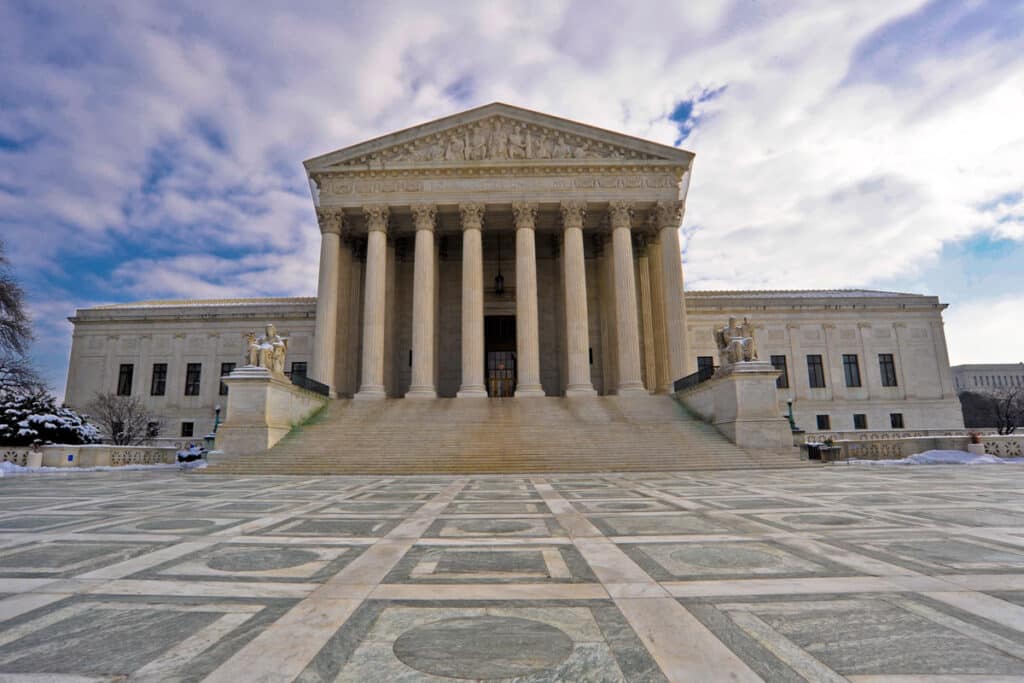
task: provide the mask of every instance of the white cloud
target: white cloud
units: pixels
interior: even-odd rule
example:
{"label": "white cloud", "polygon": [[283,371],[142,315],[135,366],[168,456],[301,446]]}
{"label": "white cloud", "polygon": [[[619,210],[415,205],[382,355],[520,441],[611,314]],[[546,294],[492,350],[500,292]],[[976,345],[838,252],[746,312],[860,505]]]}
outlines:
{"label": "white cloud", "polygon": [[1024,336],[1016,332],[1024,316],[1024,295],[1012,295],[974,301],[947,311],[945,317],[947,342],[951,363],[955,365],[975,362],[998,363],[1018,363],[1024,361]]}
{"label": "white cloud", "polygon": [[[1024,135],[1013,114],[1024,110],[1024,52],[997,32],[1018,10],[987,1],[954,8],[907,0],[848,3],[794,2],[782,7],[735,2],[651,3],[578,1],[324,4],[264,11],[247,3],[205,3],[201,11],[114,2],[25,12],[8,3],[0,8],[0,35],[5,64],[0,86],[15,107],[0,110],[0,138],[28,143],[0,146],[0,227],[28,287],[72,307],[84,299],[313,293],[318,235],[300,160],[475,105],[500,100],[671,144],[680,134],[668,116],[680,101],[725,86],[719,97],[699,104],[700,121],[683,145],[698,153],[686,218],[688,283],[698,287],[818,287],[863,285],[913,274],[934,259],[944,244],[982,232],[1023,240],[1020,172]],[[1006,18],[974,32],[958,27],[957,12],[991,11]],[[82,270],[93,291],[81,292],[53,282]],[[955,46],[930,39],[956,30]],[[941,31],[921,31],[933,12]]]}

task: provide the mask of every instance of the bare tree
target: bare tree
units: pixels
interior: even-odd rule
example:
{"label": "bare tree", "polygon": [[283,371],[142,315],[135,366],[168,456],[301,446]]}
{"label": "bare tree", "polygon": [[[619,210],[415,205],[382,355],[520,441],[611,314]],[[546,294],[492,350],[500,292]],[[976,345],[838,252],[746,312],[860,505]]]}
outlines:
{"label": "bare tree", "polygon": [[139,445],[158,437],[162,430],[162,424],[158,417],[149,411],[138,397],[121,396],[111,393],[96,394],[94,400],[86,407],[90,417],[99,428],[104,440],[117,445]]}
{"label": "bare tree", "polygon": [[46,385],[29,362],[25,358],[11,354],[0,353],[0,399],[6,396],[8,397],[34,395],[47,391]]}
{"label": "bare tree", "polygon": [[0,242],[0,352],[7,354],[23,354],[27,349],[32,337],[31,322],[24,303],[24,291],[14,279],[7,269],[9,263],[4,254],[3,242]]}
{"label": "bare tree", "polygon": [[1024,388],[1018,387],[1007,387],[998,391],[991,399],[996,419],[996,426],[999,434],[1012,434],[1024,420]]}

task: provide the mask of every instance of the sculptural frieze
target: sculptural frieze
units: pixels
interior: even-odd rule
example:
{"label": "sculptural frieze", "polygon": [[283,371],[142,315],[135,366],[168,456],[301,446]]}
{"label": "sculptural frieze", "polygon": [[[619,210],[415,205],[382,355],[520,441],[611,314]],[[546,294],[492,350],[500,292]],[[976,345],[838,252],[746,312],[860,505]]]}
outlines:
{"label": "sculptural frieze", "polygon": [[247,347],[246,356],[247,365],[265,368],[274,374],[283,375],[285,367],[285,360],[287,352],[288,339],[279,335],[274,324],[268,323],[265,328],[264,335],[258,338],[255,332],[248,333],[246,343]]}
{"label": "sculptural frieze", "polygon": [[758,355],[753,325],[744,317],[742,323],[737,324],[735,316],[730,316],[726,326],[715,331],[714,335],[719,354],[719,363],[721,368],[726,368],[737,363],[754,361],[758,360]]}
{"label": "sculptural frieze", "polygon": [[526,160],[657,159],[658,157],[620,146],[565,133],[499,116],[496,116],[421,138],[347,161],[343,165],[354,166],[378,163],[493,161]]}

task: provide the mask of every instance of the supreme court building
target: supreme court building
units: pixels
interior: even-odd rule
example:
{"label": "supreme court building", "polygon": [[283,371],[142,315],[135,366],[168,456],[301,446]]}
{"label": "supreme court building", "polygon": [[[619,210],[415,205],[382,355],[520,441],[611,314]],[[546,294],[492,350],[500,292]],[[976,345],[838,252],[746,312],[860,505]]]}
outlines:
{"label": "supreme court building", "polygon": [[83,407],[98,390],[140,395],[171,422],[189,423],[197,436],[212,426],[214,406],[222,402],[220,376],[242,362],[245,333],[272,321],[288,339],[290,367],[327,386],[332,398],[417,400],[564,397],[671,393],[674,381],[718,362],[712,332],[731,315],[750,318],[758,332],[759,356],[780,370],[779,397],[792,400],[797,421],[806,430],[949,428],[963,425],[949,370],[939,301],[933,296],[860,290],[799,292],[684,292],[679,234],[694,155],[687,151],[495,102],[305,161],[322,240],[316,298],[142,302],[78,310],[66,393],[69,405]]}

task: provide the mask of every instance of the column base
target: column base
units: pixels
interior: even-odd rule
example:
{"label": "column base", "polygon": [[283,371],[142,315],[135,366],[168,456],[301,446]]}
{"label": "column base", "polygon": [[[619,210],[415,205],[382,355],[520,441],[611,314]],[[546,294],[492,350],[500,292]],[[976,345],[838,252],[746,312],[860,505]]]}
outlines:
{"label": "column base", "polygon": [[437,398],[436,390],[430,386],[424,386],[422,387],[411,387],[409,391],[405,394],[405,398],[411,398],[415,399],[419,398],[426,399],[433,399]]}
{"label": "column base", "polygon": [[641,382],[635,384],[631,383],[622,385],[617,388],[616,395],[634,395],[647,394],[648,392]]}
{"label": "column base", "polygon": [[567,397],[590,396],[596,396],[597,393],[590,384],[584,385],[571,385],[566,389],[565,396]]}
{"label": "column base", "polygon": [[458,398],[487,398],[488,396],[486,389],[483,385],[472,385],[468,386],[462,386],[455,396]]}
{"label": "column base", "polygon": [[361,389],[352,397],[357,400],[382,400],[386,398],[386,393],[384,390],[383,386],[365,385],[359,388]]}
{"label": "column base", "polygon": [[519,385],[515,390],[514,395],[516,398],[527,397],[543,397],[546,395],[541,385],[537,384],[538,385]]}

